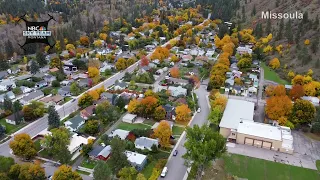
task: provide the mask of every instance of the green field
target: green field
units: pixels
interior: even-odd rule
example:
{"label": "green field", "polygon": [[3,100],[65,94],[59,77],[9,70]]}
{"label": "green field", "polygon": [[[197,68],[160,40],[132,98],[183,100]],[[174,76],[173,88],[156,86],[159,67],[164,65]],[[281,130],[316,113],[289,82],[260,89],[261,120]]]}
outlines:
{"label": "green field", "polygon": [[184,129],[184,128],[177,126],[173,126],[172,129],[172,134],[175,135],[181,135],[183,133]]}
{"label": "green field", "polygon": [[309,169],[288,165],[274,162],[245,156],[232,154],[231,156],[227,155],[223,157],[225,164],[225,168],[227,172],[231,174],[240,178],[246,178],[249,180],[315,180],[320,179],[320,176],[317,171]]}
{"label": "green field", "polygon": [[146,125],[142,124],[133,124],[122,122],[118,125],[117,129],[120,129],[130,131],[134,129],[151,129],[151,126]]}
{"label": "green field", "polygon": [[280,78],[278,74],[264,63],[261,63],[261,66],[264,70],[264,78],[267,80],[273,81],[279,84],[284,84],[282,85],[290,84],[292,83],[287,82],[287,81]]}
{"label": "green field", "polygon": [[94,168],[97,164],[97,162],[87,158],[83,160],[81,164],[81,166],[89,169],[94,169]]}
{"label": "green field", "polygon": [[22,123],[18,125],[14,125],[6,123],[5,119],[0,119],[0,124],[6,127],[6,134],[10,135],[11,134],[17,131],[26,125],[25,123]]}

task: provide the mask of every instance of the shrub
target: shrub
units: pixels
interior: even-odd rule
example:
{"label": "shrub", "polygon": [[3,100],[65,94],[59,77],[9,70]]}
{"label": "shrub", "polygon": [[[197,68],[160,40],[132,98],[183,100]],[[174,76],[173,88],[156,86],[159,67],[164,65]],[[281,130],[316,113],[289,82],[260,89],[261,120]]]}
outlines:
{"label": "shrub", "polygon": [[52,82],[52,86],[55,87],[60,87],[60,85],[59,81],[55,80]]}

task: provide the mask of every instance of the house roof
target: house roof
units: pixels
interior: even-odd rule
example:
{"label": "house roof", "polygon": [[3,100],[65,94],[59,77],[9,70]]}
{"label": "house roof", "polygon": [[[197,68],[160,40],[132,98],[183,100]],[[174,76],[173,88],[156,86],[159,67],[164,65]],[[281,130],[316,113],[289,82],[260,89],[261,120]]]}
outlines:
{"label": "house roof", "polygon": [[105,158],[109,156],[111,152],[111,146],[109,145],[105,147],[101,150],[103,151],[99,151],[101,152],[97,155],[99,156],[103,156]]}
{"label": "house roof", "polygon": [[109,137],[113,137],[112,138],[116,136],[117,136],[121,139],[123,140],[126,139],[127,135],[128,137],[129,131],[124,130],[120,129],[117,129],[113,131],[109,134]]}
{"label": "house roof", "polygon": [[35,84],[39,85],[42,84],[46,84],[48,83],[44,80],[40,81]]}
{"label": "house roof", "polygon": [[184,88],[180,86],[176,87],[172,86],[169,86],[168,89],[169,91],[170,89],[171,93],[178,94],[186,94],[187,93],[187,89]]}
{"label": "house roof", "polygon": [[174,102],[182,104],[187,104],[187,100],[184,98],[179,98]]}
{"label": "house roof", "polygon": [[59,90],[63,91],[70,92],[70,86],[66,86],[62,87],[58,90],[61,91]]}
{"label": "house roof", "polygon": [[103,98],[108,99],[112,99],[114,95],[114,94],[106,92],[103,92],[100,96]]}
{"label": "house roof", "polygon": [[135,141],[135,145],[137,146],[141,146],[144,147],[148,149],[152,149],[150,148],[154,145],[158,145],[158,141],[157,139],[153,139],[145,137],[139,137],[141,138],[137,138]]}
{"label": "house roof", "polygon": [[[12,114],[11,115],[6,117],[6,119],[13,121],[15,121],[15,118],[14,113]],[[21,111],[18,113],[22,116],[23,116],[23,112]]]}
{"label": "house roof", "polygon": [[96,105],[92,105],[90,106],[89,106],[81,111],[81,114],[87,117],[91,116],[94,112],[95,106]]}
{"label": "house roof", "polygon": [[238,125],[241,120],[248,120],[253,121],[254,107],[254,103],[242,100],[230,99],[229,98],[224,112],[219,126],[224,128],[237,129]]}
{"label": "house roof", "polygon": [[6,71],[0,71],[0,78],[2,78],[8,75],[8,72]]}
{"label": "house roof", "polygon": [[129,151],[125,151],[125,153],[129,162],[133,164],[140,165],[144,162],[147,157],[146,155],[141,154],[134,152]]}
{"label": "house roof", "polygon": [[69,124],[67,125],[74,129],[77,129],[79,125],[80,124],[84,121],[86,121],[79,115],[76,116],[70,119],[66,122],[65,123],[65,124]]}
{"label": "house roof", "polygon": [[4,80],[1,82],[0,83],[1,85],[6,86],[15,84],[15,82],[13,80],[9,79],[8,80]]}
{"label": "house roof", "polygon": [[56,96],[45,97],[40,100],[41,101],[45,103],[52,102],[50,101],[55,102],[59,102],[64,99],[63,98],[61,95],[54,95]]}
{"label": "house roof", "polygon": [[95,139],[95,138],[90,136],[87,138],[85,138],[75,133],[76,134],[73,134],[70,140],[70,144],[68,146],[68,150],[71,152],[75,150],[75,148],[79,147],[80,146],[82,145],[80,144],[87,144],[89,139]]}
{"label": "house roof", "polygon": [[88,155],[91,156],[97,157],[98,155],[105,147],[101,146],[95,146],[92,151],[89,152]]}
{"label": "house roof", "polygon": [[0,96],[0,100],[4,100],[5,95],[7,95],[10,99],[14,99],[15,97],[14,93],[11,91],[8,92],[4,94],[1,94]]}
{"label": "house roof", "polygon": [[165,110],[166,112],[170,112],[174,110],[174,107],[169,104],[164,105],[162,106]]}
{"label": "house roof", "polygon": [[16,80],[23,80],[33,77],[30,75],[23,75],[16,77]]}
{"label": "house roof", "polygon": [[26,96],[22,98],[23,101],[28,102],[29,102],[29,101],[41,96],[44,96],[44,93],[40,90],[36,90],[38,91],[34,91],[30,93]]}
{"label": "house roof", "polygon": [[118,86],[124,88],[127,86],[127,83],[122,81],[116,81],[115,84],[115,86]]}
{"label": "house roof", "polygon": [[259,123],[251,121],[245,120],[241,121],[243,122],[239,122],[237,129],[237,133],[240,133],[253,136],[269,139],[280,141],[282,140],[281,128],[267,124]]}

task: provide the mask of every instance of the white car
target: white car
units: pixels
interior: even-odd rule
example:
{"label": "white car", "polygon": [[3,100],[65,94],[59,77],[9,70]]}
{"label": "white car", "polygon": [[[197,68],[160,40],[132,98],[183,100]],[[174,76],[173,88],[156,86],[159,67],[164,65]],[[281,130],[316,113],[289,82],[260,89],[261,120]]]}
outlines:
{"label": "white car", "polygon": [[161,177],[165,177],[168,171],[168,168],[166,167],[164,167],[163,171],[161,173]]}
{"label": "white car", "polygon": [[201,112],[201,108],[199,107],[197,111],[199,114]]}

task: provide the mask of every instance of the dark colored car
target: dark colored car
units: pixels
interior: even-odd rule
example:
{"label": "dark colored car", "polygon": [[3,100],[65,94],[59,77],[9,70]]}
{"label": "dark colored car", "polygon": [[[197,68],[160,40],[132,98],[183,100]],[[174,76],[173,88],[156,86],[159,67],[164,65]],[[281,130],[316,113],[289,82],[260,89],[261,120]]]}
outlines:
{"label": "dark colored car", "polygon": [[173,152],[173,156],[177,156],[178,152],[178,150],[176,150]]}

